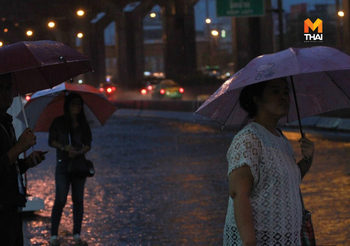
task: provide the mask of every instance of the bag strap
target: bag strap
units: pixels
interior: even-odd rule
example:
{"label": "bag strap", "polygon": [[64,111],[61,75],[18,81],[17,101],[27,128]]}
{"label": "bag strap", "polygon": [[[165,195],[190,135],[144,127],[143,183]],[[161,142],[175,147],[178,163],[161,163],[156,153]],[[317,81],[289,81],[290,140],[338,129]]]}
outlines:
{"label": "bag strap", "polygon": [[301,190],[299,187],[300,201],[301,199],[302,211],[303,217],[305,214],[305,208],[302,195]]}
{"label": "bag strap", "polygon": [[69,144],[72,146],[71,136],[71,132],[69,132],[68,135],[69,140]]}

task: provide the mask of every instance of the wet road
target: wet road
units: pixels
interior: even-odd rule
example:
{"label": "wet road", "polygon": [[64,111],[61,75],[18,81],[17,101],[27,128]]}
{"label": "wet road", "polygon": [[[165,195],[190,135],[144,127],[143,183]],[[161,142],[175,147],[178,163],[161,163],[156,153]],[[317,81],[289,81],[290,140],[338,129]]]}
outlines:
{"label": "wet road", "polygon": [[[202,125],[178,121],[150,118],[112,117],[103,128],[93,129],[93,148],[87,157],[95,162],[96,176],[87,180],[85,194],[85,209],[82,236],[91,245],[114,245],[118,246],[131,245],[221,245],[223,228],[228,196],[226,152],[234,135],[233,131],[216,129],[208,125]],[[307,135],[317,143],[317,150],[314,166],[302,185],[306,206],[312,213],[318,244],[349,245],[350,239],[350,218],[348,210],[350,206],[350,168],[348,162],[350,143],[345,141],[340,136],[333,139],[317,134]],[[54,199],[54,162],[55,154],[52,150],[47,156],[47,160],[38,167],[28,172],[29,192],[45,200],[45,210],[25,217],[30,245],[47,245],[50,234],[50,215]],[[63,245],[72,245],[72,203],[69,195],[58,233],[64,240]],[[37,133],[38,139],[37,149],[47,149],[47,133]],[[286,134],[291,140],[296,151],[299,134],[290,132]]]}

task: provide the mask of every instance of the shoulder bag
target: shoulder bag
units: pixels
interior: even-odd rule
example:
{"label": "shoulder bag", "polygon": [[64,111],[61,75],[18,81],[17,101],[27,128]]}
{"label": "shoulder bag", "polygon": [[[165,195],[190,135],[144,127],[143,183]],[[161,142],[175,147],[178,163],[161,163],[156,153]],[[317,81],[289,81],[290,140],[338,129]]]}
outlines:
{"label": "shoulder bag", "polygon": [[[73,176],[82,178],[95,176],[94,175],[95,173],[93,162],[87,159],[86,158],[84,154],[80,154],[71,159],[70,157],[70,161],[68,165],[68,173]],[[71,144],[71,137],[69,133],[69,140]]]}
{"label": "shoulder bag", "polygon": [[301,240],[302,246],[316,246],[316,243],[314,230],[311,218],[311,212],[305,209],[302,195],[300,190],[300,195],[302,206],[302,212],[303,210],[302,217],[301,237]]}
{"label": "shoulder bag", "polygon": [[94,166],[92,162],[84,157],[86,156],[82,154],[75,157],[76,158],[71,158],[71,159],[68,166],[68,173],[76,177],[80,177],[82,178],[86,177],[90,177],[94,176],[95,172]]}

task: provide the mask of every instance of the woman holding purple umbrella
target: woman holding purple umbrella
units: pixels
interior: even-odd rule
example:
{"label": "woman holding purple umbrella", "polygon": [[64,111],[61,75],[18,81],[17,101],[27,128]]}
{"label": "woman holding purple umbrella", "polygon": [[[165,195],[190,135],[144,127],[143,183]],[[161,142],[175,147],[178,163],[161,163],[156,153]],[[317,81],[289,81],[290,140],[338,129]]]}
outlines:
{"label": "woman holding purple umbrella", "polygon": [[244,127],[234,138],[227,154],[229,166],[228,170],[229,184],[229,200],[224,232],[224,245],[265,246],[288,245],[301,245],[300,235],[302,220],[302,208],[299,185],[302,179],[311,167],[314,151],[314,143],[304,137],[299,140],[301,152],[304,158],[297,163],[295,159],[292,147],[289,141],[277,127],[278,121],[288,113],[290,104],[289,89],[286,81],[281,78],[246,86],[240,94],[240,106],[248,113],[248,117],[254,121]]}
{"label": "woman holding purple umbrella", "polygon": [[78,93],[71,93],[65,98],[64,109],[64,115],[56,118],[53,122],[49,131],[49,145],[57,149],[57,153],[56,155],[57,161],[55,177],[56,183],[56,192],[54,205],[52,210],[51,223],[51,235],[50,244],[53,246],[60,245],[60,242],[58,238],[58,229],[63,209],[66,203],[67,198],[70,186],[72,187],[73,215],[73,237],[76,245],[87,245],[87,243],[80,238],[84,208],[84,188],[86,180],[86,177],[83,178],[74,176],[68,173],[68,165],[71,159],[78,155],[82,155],[90,151],[92,138],[91,131],[83,110],[83,99]]}

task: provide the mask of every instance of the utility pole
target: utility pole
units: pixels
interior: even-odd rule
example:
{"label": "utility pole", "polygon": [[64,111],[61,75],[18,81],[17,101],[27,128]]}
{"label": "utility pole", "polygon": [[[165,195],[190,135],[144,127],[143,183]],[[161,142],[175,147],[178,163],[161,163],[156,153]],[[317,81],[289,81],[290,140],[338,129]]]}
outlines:
{"label": "utility pole", "polygon": [[278,12],[279,28],[279,50],[283,50],[284,48],[284,28],[283,17],[283,13],[282,0],[278,0]]}
{"label": "utility pole", "polygon": [[345,14],[343,18],[343,41],[344,47],[343,45],[343,50],[346,54],[350,54],[350,48],[349,44],[350,40],[350,15],[349,17],[350,5],[349,0],[343,0],[342,3],[342,8]]}
{"label": "utility pole", "polygon": [[[208,45],[209,57],[209,66],[212,66],[213,64],[213,56],[212,51],[213,53],[211,42],[211,38],[210,27],[211,19],[209,17],[209,2],[210,1],[206,0],[206,28]],[[209,21],[210,19],[210,23]]]}
{"label": "utility pole", "polygon": [[336,22],[337,40],[337,48],[342,51],[343,51],[343,36],[342,34],[343,30],[343,26],[342,19],[344,17],[339,16],[340,6],[339,0],[336,0]]}

